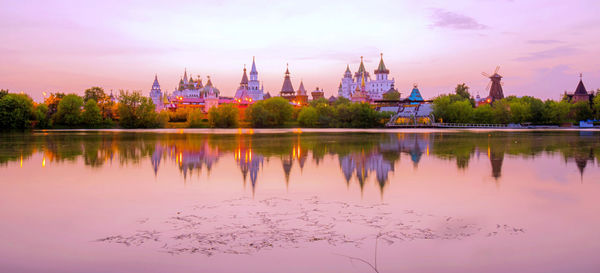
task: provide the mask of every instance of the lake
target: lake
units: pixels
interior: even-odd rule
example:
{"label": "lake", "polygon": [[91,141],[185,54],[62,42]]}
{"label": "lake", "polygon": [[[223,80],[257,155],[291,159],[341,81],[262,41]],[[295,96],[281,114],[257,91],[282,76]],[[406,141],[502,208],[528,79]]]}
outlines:
{"label": "lake", "polygon": [[40,131],[0,135],[0,272],[598,272],[600,245],[600,131],[557,130],[553,131],[416,130],[323,130],[283,129],[187,130],[110,130]]}

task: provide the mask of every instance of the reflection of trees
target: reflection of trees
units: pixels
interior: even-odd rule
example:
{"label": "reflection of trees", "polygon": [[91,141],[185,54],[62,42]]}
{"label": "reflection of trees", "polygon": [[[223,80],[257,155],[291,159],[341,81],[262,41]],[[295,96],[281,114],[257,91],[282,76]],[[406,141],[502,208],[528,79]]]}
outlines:
{"label": "reflection of trees", "polygon": [[176,163],[185,178],[194,171],[199,173],[205,168],[209,171],[222,155],[232,155],[244,178],[244,183],[249,175],[254,190],[264,161],[273,158],[280,159],[286,183],[290,183],[293,169],[297,166],[302,170],[310,159],[317,165],[327,156],[336,156],[343,176],[348,185],[354,180],[362,188],[371,176],[383,191],[402,154],[407,156],[416,168],[425,154],[455,162],[457,168],[467,169],[472,156],[485,155],[490,159],[491,176],[497,179],[501,177],[505,154],[529,158],[533,158],[543,153],[561,155],[566,162],[574,163],[583,177],[585,168],[598,159],[600,152],[599,134],[594,132],[579,133],[566,131],[552,132],[447,132],[417,133],[336,133],[322,134],[314,133],[269,135],[265,134],[245,134],[231,135],[162,133],[100,132],[54,132],[18,133],[0,135],[0,165],[27,159],[34,153],[43,153],[45,164],[82,159],[84,166],[99,167],[114,160],[122,165],[137,164],[149,158],[155,175],[166,161]]}

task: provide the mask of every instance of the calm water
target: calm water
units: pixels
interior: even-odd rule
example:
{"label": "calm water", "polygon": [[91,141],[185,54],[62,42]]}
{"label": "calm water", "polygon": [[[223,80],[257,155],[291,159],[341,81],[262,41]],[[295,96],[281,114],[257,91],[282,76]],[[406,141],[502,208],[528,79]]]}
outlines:
{"label": "calm water", "polygon": [[382,272],[598,272],[600,245],[600,131],[588,131],[367,131],[244,130],[225,131],[56,131],[0,135],[0,272],[374,272],[369,263]]}

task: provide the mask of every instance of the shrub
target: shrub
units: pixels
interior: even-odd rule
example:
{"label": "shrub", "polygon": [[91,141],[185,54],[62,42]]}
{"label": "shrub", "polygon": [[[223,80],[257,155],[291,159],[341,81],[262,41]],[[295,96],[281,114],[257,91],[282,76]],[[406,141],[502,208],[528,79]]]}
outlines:
{"label": "shrub", "polygon": [[214,107],[209,110],[208,115],[208,120],[210,127],[215,128],[234,128],[238,126],[238,121],[239,111],[237,107],[231,104],[225,104],[218,107]]}

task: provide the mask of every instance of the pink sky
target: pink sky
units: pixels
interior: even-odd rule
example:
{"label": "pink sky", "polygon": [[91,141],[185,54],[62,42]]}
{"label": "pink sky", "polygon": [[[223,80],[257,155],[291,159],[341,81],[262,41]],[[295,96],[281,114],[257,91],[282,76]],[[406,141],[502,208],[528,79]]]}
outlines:
{"label": "pink sky", "polygon": [[361,56],[365,56],[367,70],[375,70],[381,51],[399,90],[406,96],[414,83],[418,83],[424,97],[429,98],[452,91],[455,84],[464,82],[471,86],[471,93],[485,95],[488,81],[480,72],[491,73],[498,64],[503,77],[505,95],[532,95],[543,98],[559,98],[564,91],[573,92],[581,72],[588,90],[600,88],[599,50],[600,34],[600,2],[592,0],[570,1],[519,1],[515,0],[449,1],[307,1],[242,1],[32,1],[0,0],[0,88],[26,92],[38,101],[42,99],[42,92],[72,92],[81,94],[89,86],[102,86],[108,91],[121,89],[140,90],[147,95],[156,72],[163,91],[173,91],[185,67],[192,75],[210,76],[223,95],[232,96],[240,81],[243,65],[251,65],[252,56],[256,56],[260,78],[271,95],[277,94],[282,84],[286,63],[290,65],[294,87],[303,79],[307,89],[312,90],[317,86],[324,88],[327,96],[337,93],[337,87],[347,64],[355,72]]}

